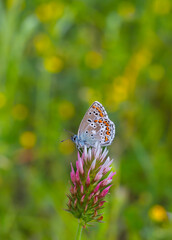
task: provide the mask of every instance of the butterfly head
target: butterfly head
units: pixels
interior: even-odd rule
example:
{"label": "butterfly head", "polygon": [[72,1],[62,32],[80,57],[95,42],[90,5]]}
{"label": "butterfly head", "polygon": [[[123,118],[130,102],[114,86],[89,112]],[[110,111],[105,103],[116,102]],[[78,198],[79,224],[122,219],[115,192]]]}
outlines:
{"label": "butterfly head", "polygon": [[71,140],[75,143],[77,144],[78,140],[78,136],[77,135],[73,135],[72,137],[71,135]]}
{"label": "butterfly head", "polygon": [[78,149],[85,147],[83,146],[86,145],[87,145],[85,141],[80,137],[77,136],[79,135],[73,135],[72,137],[71,135],[71,140],[75,143]]}

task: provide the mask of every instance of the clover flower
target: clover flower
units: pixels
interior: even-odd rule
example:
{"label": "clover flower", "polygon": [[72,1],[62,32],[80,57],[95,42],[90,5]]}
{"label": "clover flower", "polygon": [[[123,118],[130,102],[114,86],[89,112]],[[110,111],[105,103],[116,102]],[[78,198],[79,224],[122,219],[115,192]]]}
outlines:
{"label": "clover flower", "polygon": [[78,151],[78,159],[76,162],[76,172],[74,169],[71,162],[71,171],[70,175],[71,179],[71,183],[70,194],[67,195],[69,199],[67,206],[69,206],[67,210],[73,214],[77,218],[81,221],[83,226],[86,226],[87,223],[91,221],[96,221],[101,222],[103,218],[101,211],[105,202],[104,198],[108,193],[111,186],[112,178],[115,174],[115,172],[111,171],[111,165],[113,161],[108,156],[107,158],[108,151],[105,147],[104,152],[100,146],[100,145],[96,144],[95,148],[91,148],[87,149],[85,145],[82,155]]}

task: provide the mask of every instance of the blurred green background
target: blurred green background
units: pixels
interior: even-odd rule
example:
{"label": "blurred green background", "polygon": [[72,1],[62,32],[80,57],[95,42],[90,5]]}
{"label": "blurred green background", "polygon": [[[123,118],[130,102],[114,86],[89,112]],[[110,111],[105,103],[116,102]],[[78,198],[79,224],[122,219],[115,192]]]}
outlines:
{"label": "blurred green background", "polygon": [[172,210],[172,102],[172,23],[172,0],[132,0],[126,1],[118,0],[114,1],[92,0],[71,1],[11,0],[6,1],[0,0],[0,7],[0,240],[59,240],[74,239],[77,227],[77,220],[65,210],[70,183],[70,162],[75,162],[77,156],[74,144],[68,140],[63,143],[59,141],[71,136],[64,129],[77,133],[78,126],[85,112],[93,101],[98,100],[105,106],[110,118],[116,125],[116,137],[113,143],[109,148],[110,156],[114,158],[114,169],[118,172],[113,181],[113,186],[104,210],[104,223],[95,224],[84,230],[82,239],[115,240],[172,240],[172,223],[170,219]]}

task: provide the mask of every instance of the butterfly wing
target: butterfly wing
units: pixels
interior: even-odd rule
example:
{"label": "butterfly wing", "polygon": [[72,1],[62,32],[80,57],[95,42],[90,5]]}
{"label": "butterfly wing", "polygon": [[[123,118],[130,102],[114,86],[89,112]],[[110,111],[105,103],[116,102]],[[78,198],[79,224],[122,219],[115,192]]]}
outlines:
{"label": "butterfly wing", "polygon": [[97,101],[95,101],[90,107],[86,113],[79,127],[78,134],[78,138],[85,142],[87,146],[94,146],[97,141],[99,142],[101,146],[106,146],[111,144],[114,138],[115,134],[115,126],[113,122],[109,119],[107,113],[102,105],[102,104]]}

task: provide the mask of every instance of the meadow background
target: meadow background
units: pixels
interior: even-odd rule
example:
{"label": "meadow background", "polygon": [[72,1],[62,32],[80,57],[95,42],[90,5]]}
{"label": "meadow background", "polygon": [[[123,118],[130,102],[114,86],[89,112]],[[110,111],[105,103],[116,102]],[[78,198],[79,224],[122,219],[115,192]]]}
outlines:
{"label": "meadow background", "polygon": [[67,200],[66,194],[69,190],[70,162],[75,162],[77,156],[74,144],[69,140],[62,143],[59,141],[71,136],[64,129],[77,133],[79,124],[85,112],[93,101],[98,100],[105,106],[110,118],[116,125],[116,138],[109,148],[110,156],[114,158],[114,168],[117,173],[113,181],[113,186],[104,210],[104,223],[98,223],[84,230],[82,239],[113,240],[168,240],[172,239],[172,110],[172,14],[172,0],[131,0],[127,1],[119,0],[73,0],[49,1],[39,0],[0,0],[0,7],[0,240],[58,240],[74,239],[78,222],[69,213],[65,211]]}

